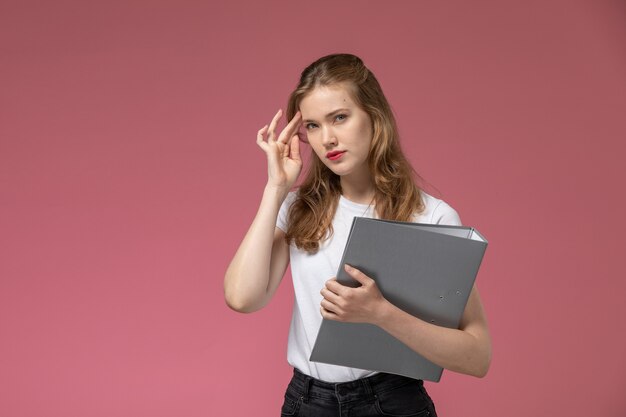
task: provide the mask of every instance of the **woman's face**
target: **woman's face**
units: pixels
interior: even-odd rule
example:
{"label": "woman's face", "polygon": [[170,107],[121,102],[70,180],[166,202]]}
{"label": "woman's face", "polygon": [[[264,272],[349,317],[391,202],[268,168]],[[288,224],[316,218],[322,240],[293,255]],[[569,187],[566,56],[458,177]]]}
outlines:
{"label": "woman's face", "polygon": [[300,110],[302,117],[302,125],[306,133],[307,140],[316,154],[323,163],[336,174],[343,177],[350,176],[357,178],[369,177],[368,156],[373,134],[372,123],[368,114],[355,103],[347,86],[343,82],[329,86],[316,87],[300,101]]}

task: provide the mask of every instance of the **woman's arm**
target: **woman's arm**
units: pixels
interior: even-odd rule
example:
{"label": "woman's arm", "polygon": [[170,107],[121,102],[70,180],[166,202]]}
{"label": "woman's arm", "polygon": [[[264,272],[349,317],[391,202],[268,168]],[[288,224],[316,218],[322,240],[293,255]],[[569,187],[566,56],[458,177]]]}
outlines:
{"label": "woman's arm", "polygon": [[419,319],[405,312],[388,302],[383,303],[377,325],[432,362],[450,370],[478,377],[486,376],[490,364],[491,356],[491,344],[486,319],[477,288],[474,286],[471,292],[458,330],[434,325]]}
{"label": "woman's arm", "polygon": [[284,197],[281,191],[266,186],[260,206],[255,218],[229,266],[226,272],[224,283],[225,297],[227,305],[234,310],[246,313],[257,311],[267,304],[280,284],[289,261],[289,250],[284,238],[285,234],[282,230],[276,227],[276,221],[279,209]]}
{"label": "woman's arm", "polygon": [[458,330],[434,325],[412,316],[393,305],[383,297],[373,280],[355,268],[346,267],[346,271],[360,283],[361,287],[353,288],[341,285],[334,278],[328,281],[321,292],[324,297],[321,306],[322,316],[327,319],[351,322],[366,322],[377,325],[430,361],[444,368],[461,373],[481,377],[486,376],[491,360],[491,342],[485,315],[477,288],[474,286],[471,292]]}
{"label": "woman's arm", "polygon": [[265,126],[258,132],[257,143],[266,153],[268,161],[268,182],[265,188],[259,209],[248,231],[239,247],[226,272],[224,282],[225,299],[228,306],[237,311],[248,313],[261,309],[269,302],[281,281],[289,261],[289,251],[284,232],[275,226],[281,205],[300,172],[302,164],[299,152],[299,140],[296,133],[301,121],[301,117],[299,111],[276,139],[275,129],[282,112],[278,111],[269,126]]}

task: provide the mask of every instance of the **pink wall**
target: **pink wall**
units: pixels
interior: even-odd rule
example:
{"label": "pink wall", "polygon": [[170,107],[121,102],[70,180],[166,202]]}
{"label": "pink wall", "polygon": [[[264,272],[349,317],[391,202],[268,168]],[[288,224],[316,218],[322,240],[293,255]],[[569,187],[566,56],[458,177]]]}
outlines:
{"label": "pink wall", "polygon": [[397,114],[406,151],[433,191],[458,210],[465,224],[476,226],[491,241],[478,281],[493,333],[494,353],[491,371],[483,380],[445,372],[441,384],[428,384],[441,416],[622,416],[626,411],[626,372],[624,232],[623,158],[626,129],[626,7],[622,1],[597,0],[504,2],[500,1],[285,2],[115,1],[99,2],[62,0],[51,2],[3,1],[0,13],[0,415],[9,417],[174,416],[276,416],[291,372],[285,358],[292,289],[287,279],[270,306],[255,315],[240,315],[226,308],[222,294],[223,273],[257,208],[266,175],[264,154],[255,146],[255,134],[285,102],[303,67],[322,54],[347,50],[361,56],[379,78]]}

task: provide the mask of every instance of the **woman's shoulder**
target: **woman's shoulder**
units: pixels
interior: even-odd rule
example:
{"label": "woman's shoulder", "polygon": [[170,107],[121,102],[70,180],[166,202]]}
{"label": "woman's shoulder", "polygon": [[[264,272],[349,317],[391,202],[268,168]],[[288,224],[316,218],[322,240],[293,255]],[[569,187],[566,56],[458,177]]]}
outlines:
{"label": "woman's shoulder", "polygon": [[290,207],[297,198],[298,192],[297,188],[289,192],[282,203],[278,213],[276,226],[285,232],[287,231],[288,227],[288,215]]}
{"label": "woman's shoulder", "polygon": [[284,202],[283,203],[284,206],[289,206],[297,199],[298,195],[298,189],[293,189],[295,190],[290,191],[285,198]]}
{"label": "woman's shoulder", "polygon": [[455,209],[451,207],[448,203],[441,199],[439,199],[423,191],[420,191],[423,204],[424,202],[424,207],[423,211],[415,216],[415,222],[423,223],[449,225],[454,225],[458,226],[462,225],[460,217]]}

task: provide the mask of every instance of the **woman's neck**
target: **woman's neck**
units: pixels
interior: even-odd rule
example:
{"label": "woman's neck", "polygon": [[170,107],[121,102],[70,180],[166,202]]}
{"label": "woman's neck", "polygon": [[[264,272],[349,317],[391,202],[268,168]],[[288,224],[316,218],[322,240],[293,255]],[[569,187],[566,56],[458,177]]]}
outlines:
{"label": "woman's neck", "polygon": [[373,183],[371,180],[361,181],[351,181],[346,178],[342,177],[340,181],[343,196],[350,201],[361,204],[371,204],[375,196],[375,188]]}

